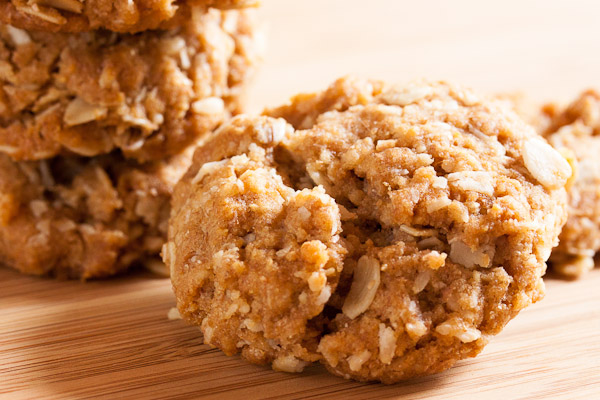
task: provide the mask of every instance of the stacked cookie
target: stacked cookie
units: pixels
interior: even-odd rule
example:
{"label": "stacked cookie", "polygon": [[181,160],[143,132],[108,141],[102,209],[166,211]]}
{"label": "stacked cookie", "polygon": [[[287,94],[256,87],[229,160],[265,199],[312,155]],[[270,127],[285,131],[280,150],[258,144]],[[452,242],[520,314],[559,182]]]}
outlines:
{"label": "stacked cookie", "polygon": [[0,263],[30,274],[86,279],[112,275],[139,263],[154,265],[166,235],[172,187],[189,166],[195,144],[240,108],[244,87],[258,60],[260,47],[250,10],[236,8],[249,5],[247,1],[224,0],[180,2],[138,0],[132,1],[14,1],[0,1],[3,23],[0,27]]}

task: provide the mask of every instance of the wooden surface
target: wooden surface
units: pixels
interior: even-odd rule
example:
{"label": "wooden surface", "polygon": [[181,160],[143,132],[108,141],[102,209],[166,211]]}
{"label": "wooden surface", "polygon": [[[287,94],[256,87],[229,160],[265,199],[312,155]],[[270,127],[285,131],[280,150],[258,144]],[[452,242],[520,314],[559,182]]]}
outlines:
{"label": "wooden surface", "polygon": [[[600,269],[577,283],[548,279],[548,298],[524,311],[475,359],[464,361],[443,374],[391,386],[355,383],[331,376],[320,367],[310,367],[304,374],[291,375],[253,366],[200,344],[200,331],[181,322],[167,320],[167,312],[174,304],[169,281],[136,274],[113,280],[83,284],[24,277],[0,267],[0,398],[16,399],[73,398],[211,398],[220,399],[291,398],[506,399],[600,399]],[[457,80],[484,92],[523,90],[536,99],[568,99],[587,86],[600,87],[600,25],[597,21],[600,7],[595,1],[558,2],[533,0],[496,2],[446,1],[407,2],[392,0],[264,0],[263,19],[268,23],[270,44],[264,67],[252,91],[250,108],[255,111],[281,102],[295,92],[320,89],[340,75],[349,74],[401,82],[420,77]]]}
{"label": "wooden surface", "polygon": [[439,375],[390,386],[356,383],[329,375],[322,367],[312,367],[297,375],[274,372],[265,367],[249,365],[237,357],[226,357],[221,352],[200,344],[199,330],[179,320],[169,320],[166,313],[174,304],[169,281],[141,276],[130,276],[111,281],[82,284],[75,282],[57,282],[20,276],[6,269],[0,269],[2,320],[0,327],[0,397],[37,399],[56,398],[130,398],[134,399],[153,398],[182,399],[194,397],[221,399],[270,399],[333,398],[356,399],[390,398],[405,399],[467,399],[482,395],[481,399],[595,399],[600,395],[600,268],[578,283],[548,280],[548,294],[545,300],[527,309],[506,328],[477,358],[460,362],[456,367]]}
{"label": "wooden surface", "polygon": [[446,0],[405,1],[397,0],[262,0],[264,5],[262,14],[268,29],[269,50],[261,73],[252,93],[251,110],[259,111],[266,105],[279,105],[296,92],[321,89],[340,76],[349,74],[401,83],[416,78],[447,79],[467,85],[483,92],[491,93],[523,90],[534,99],[570,99],[586,87],[593,86],[600,89],[600,3],[594,0],[557,1],[553,0],[506,0],[502,1]]}

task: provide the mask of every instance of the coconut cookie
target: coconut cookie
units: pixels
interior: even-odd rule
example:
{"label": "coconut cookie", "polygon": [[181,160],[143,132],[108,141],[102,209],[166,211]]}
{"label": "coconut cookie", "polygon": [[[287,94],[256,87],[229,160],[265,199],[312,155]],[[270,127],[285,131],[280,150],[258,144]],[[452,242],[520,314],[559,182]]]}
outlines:
{"label": "coconut cookie", "polygon": [[123,33],[133,33],[153,29],[167,29],[175,27],[182,23],[190,14],[190,6],[204,7],[233,8],[246,7],[256,5],[256,1],[244,0],[195,0],[191,1],[161,0],[29,0],[0,0],[0,21],[22,29],[52,32],[81,32],[102,29]]}
{"label": "coconut cookie", "polygon": [[299,130],[281,118],[240,116],[222,127],[196,151],[193,165],[175,190],[168,242],[163,251],[183,318],[201,327],[205,342],[257,363],[271,363],[276,370],[299,371],[307,363],[318,359],[333,373],[347,378],[392,382],[445,370],[461,359],[474,356],[523,308],[543,297],[546,262],[566,219],[566,195],[564,186],[572,171],[567,161],[514,114],[496,103],[482,100],[470,91],[443,83],[417,83],[401,88],[386,87],[382,83],[343,79],[321,94],[296,97],[291,104],[268,112],[288,118]]}
{"label": "coconut cookie", "polygon": [[600,94],[591,90],[584,93],[567,107],[548,105],[543,108],[541,120],[546,120],[540,131],[556,149],[566,154],[571,154],[577,163],[573,184],[568,188],[569,202],[567,222],[562,231],[559,245],[553,252],[550,260],[553,270],[568,278],[578,278],[594,267],[594,256],[600,249]]}
{"label": "coconut cookie", "polygon": [[175,154],[217,126],[232,112],[238,112],[245,85],[259,58],[250,11],[220,11],[212,9],[208,13],[196,8],[191,19],[182,27],[174,30],[147,32],[136,35],[123,35],[101,32],[68,35],[19,30],[7,25],[0,26],[0,60],[2,90],[0,94],[0,150],[17,160],[40,160],[67,153],[89,156],[104,154],[119,148],[126,157],[145,162]]}
{"label": "coconut cookie", "polygon": [[64,278],[90,279],[110,276],[126,270],[131,264],[143,264],[149,267],[157,266],[157,256],[166,238],[171,195],[174,185],[191,164],[191,149],[162,162],[140,166],[114,153],[94,158],[60,157],[42,161],[14,161],[8,156],[0,154],[0,263],[30,275],[48,275]]}

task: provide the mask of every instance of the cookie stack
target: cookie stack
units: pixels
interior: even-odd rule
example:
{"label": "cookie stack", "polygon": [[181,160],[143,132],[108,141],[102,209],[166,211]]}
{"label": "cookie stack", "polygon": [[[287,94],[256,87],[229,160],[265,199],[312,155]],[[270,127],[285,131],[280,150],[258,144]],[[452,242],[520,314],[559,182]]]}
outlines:
{"label": "cookie stack", "polygon": [[170,197],[174,184],[188,168],[195,144],[240,108],[244,87],[259,58],[259,43],[248,1],[225,0],[171,1],[136,0],[132,1],[79,0],[2,0],[0,4],[0,83],[0,263],[29,274],[86,279],[113,275],[135,264],[157,265],[159,252],[166,237]]}

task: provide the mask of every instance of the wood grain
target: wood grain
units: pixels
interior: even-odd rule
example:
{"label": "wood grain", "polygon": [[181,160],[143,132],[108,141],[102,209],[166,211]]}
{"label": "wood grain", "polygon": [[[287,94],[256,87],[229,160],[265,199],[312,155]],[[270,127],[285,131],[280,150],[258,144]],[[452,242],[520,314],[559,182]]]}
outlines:
{"label": "wood grain", "polygon": [[600,270],[575,283],[549,279],[547,299],[523,311],[477,358],[464,361],[445,373],[392,386],[351,382],[330,375],[318,365],[298,375],[274,372],[265,367],[249,365],[237,357],[226,357],[221,352],[202,345],[199,329],[167,318],[167,311],[174,305],[169,280],[134,275],[114,280],[84,284],[76,282],[58,282],[21,276],[3,268],[0,274],[2,285],[2,323],[0,327],[0,396],[33,399],[69,398],[152,398],[181,399],[195,397],[222,399],[242,399],[270,398],[274,399],[327,398],[361,399],[384,398],[411,399],[466,399],[481,394],[486,398],[525,399],[538,398],[591,399],[600,394],[600,290]]}
{"label": "wood grain", "polygon": [[[279,373],[243,362],[202,345],[199,330],[167,319],[167,312],[174,304],[169,281],[138,274],[97,283],[59,282],[21,276],[0,267],[0,398],[19,399],[87,398],[180,399],[204,397],[217,399],[384,398],[409,399],[600,399],[600,269],[577,283],[548,279],[548,298],[524,311],[475,359],[464,361],[443,374],[389,386],[351,382],[329,375],[318,365],[299,375]],[[252,91],[250,109],[257,112],[267,105],[277,105],[295,92],[320,89],[339,76],[349,74],[400,82],[419,77],[442,78],[462,82],[484,92],[523,90],[536,99],[568,99],[585,87],[599,86],[600,56],[598,49],[600,4],[593,1],[558,2],[541,0],[492,2],[452,1],[403,2],[391,0],[264,0],[263,18],[269,27],[270,47],[264,67]]]}

